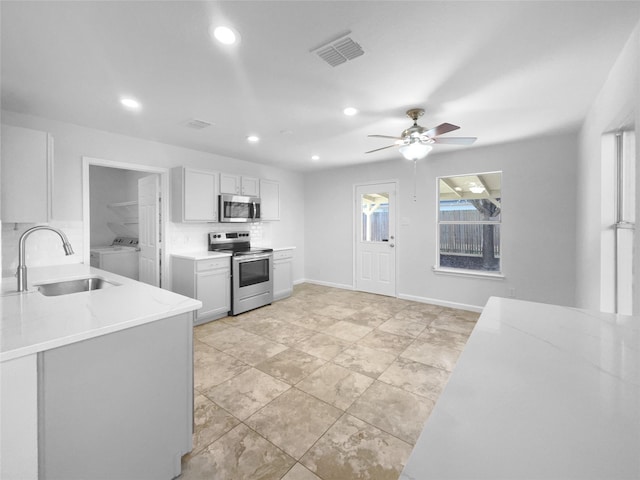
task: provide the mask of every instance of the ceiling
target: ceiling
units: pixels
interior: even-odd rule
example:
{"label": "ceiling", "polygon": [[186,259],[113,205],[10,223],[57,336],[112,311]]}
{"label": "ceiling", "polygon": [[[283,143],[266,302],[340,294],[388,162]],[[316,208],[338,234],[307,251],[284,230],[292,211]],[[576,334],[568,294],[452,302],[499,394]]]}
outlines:
{"label": "ceiling", "polygon": [[[404,111],[417,106],[427,110],[418,123],[429,128],[445,121],[462,127],[448,136],[478,136],[474,147],[437,145],[432,153],[482,146],[575,129],[584,117],[618,55],[640,17],[640,2],[634,1],[301,1],[121,1],[17,2],[1,1],[1,103],[5,109],[303,172],[402,157],[395,148],[363,154],[393,142],[378,138],[367,138],[367,134],[398,135],[412,123]],[[320,59],[312,50],[347,33],[365,53],[334,68]],[[215,43],[207,33],[211,24],[231,24],[241,35],[241,43],[230,47]],[[123,94],[137,98],[144,105],[138,113],[124,110],[118,102]],[[194,118],[213,125],[200,130],[185,125]],[[349,105],[360,110],[356,116],[346,116],[341,112]],[[253,133],[261,138],[255,145],[245,141]]]}
{"label": "ceiling", "polygon": [[468,175],[464,175],[439,178],[439,200],[450,200],[455,201],[459,200],[480,199],[490,199],[498,206],[496,199],[501,199],[501,180],[502,176],[501,172]]}

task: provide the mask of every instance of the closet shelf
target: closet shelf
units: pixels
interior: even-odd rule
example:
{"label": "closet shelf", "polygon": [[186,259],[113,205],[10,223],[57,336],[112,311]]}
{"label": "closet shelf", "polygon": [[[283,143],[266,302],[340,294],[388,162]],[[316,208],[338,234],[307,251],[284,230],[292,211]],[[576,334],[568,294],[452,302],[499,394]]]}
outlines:
{"label": "closet shelf", "polygon": [[128,201],[126,202],[111,203],[106,206],[110,209],[121,219],[122,223],[129,224],[136,224],[139,222],[138,215],[138,201]]}

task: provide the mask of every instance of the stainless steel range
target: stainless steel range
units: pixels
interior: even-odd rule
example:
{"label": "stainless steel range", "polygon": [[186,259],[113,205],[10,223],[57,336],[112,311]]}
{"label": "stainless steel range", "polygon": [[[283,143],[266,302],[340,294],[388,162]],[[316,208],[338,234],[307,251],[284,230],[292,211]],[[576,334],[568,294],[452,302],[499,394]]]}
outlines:
{"label": "stainless steel range", "polygon": [[273,299],[273,249],[265,248],[251,248],[250,241],[250,236],[249,232],[226,231],[222,232],[212,232],[208,234],[209,251],[231,252],[231,290],[232,294],[231,305],[231,315],[236,315],[272,303]]}

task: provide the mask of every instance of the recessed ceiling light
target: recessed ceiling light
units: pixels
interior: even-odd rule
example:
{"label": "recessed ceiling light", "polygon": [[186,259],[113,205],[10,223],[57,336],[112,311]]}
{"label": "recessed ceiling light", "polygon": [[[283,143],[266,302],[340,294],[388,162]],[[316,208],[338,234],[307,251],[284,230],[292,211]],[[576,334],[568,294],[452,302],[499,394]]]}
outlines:
{"label": "recessed ceiling light", "polygon": [[469,189],[472,193],[479,194],[485,191],[484,187],[473,185],[475,186],[471,186]]}
{"label": "recessed ceiling light", "polygon": [[133,98],[129,97],[123,97],[120,99],[120,103],[126,108],[130,110],[139,110],[141,107],[141,103]]}
{"label": "recessed ceiling light", "polygon": [[358,112],[358,110],[356,108],[352,107],[346,107],[343,111],[344,114],[348,116],[352,116],[357,114]]}
{"label": "recessed ceiling light", "polygon": [[211,36],[221,43],[225,45],[231,45],[239,43],[240,39],[240,35],[234,28],[226,26],[219,26],[215,27],[211,26],[209,30]]}
{"label": "recessed ceiling light", "polygon": [[321,158],[317,155],[313,155],[311,158],[311,160],[316,161],[317,161]]}
{"label": "recessed ceiling light", "polygon": [[247,136],[247,141],[251,143],[255,143],[259,141],[259,137],[254,135],[249,135],[251,136]]}

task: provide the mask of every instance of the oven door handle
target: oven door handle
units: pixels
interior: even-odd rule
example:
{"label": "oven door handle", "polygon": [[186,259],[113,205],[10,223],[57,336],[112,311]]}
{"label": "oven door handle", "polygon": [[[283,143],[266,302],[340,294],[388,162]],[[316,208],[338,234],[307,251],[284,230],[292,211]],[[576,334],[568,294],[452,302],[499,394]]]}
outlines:
{"label": "oven door handle", "polygon": [[233,260],[237,263],[241,263],[247,261],[251,261],[265,259],[272,257],[273,253],[268,253],[264,254],[244,255],[233,257]]}

